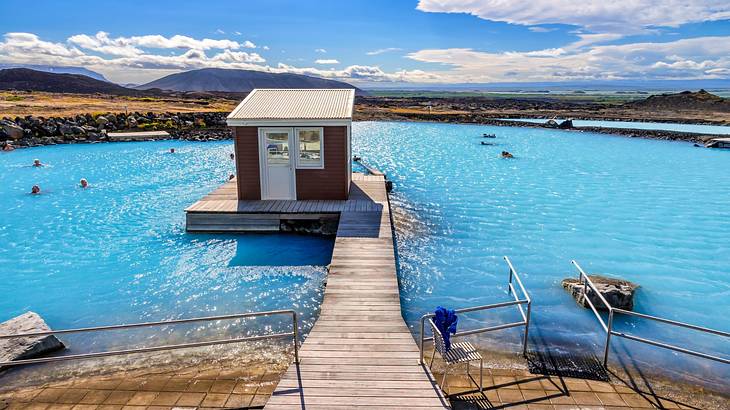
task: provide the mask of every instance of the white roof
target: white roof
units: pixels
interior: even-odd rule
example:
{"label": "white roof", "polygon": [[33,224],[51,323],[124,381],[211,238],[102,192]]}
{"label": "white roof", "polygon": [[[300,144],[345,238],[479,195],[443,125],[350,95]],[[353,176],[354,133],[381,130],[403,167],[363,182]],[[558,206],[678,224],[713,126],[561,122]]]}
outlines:
{"label": "white roof", "polygon": [[228,125],[241,125],[241,122],[250,121],[254,122],[267,121],[296,120],[351,120],[355,93],[354,89],[254,89],[227,117]]}
{"label": "white roof", "polygon": [[730,137],[723,137],[719,138],[712,138],[711,141],[726,142],[730,142]]}

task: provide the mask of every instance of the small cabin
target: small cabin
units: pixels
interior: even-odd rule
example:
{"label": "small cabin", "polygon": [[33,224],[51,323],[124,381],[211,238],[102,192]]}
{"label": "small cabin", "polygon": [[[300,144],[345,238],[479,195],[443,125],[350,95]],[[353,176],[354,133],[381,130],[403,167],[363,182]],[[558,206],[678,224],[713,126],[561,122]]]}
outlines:
{"label": "small cabin", "polygon": [[351,89],[255,89],[227,116],[227,125],[233,128],[238,200],[347,200],[351,181],[351,125],[355,91]]}
{"label": "small cabin", "polygon": [[730,138],[714,138],[710,140],[709,141],[705,146],[709,148],[719,148],[730,149]]}

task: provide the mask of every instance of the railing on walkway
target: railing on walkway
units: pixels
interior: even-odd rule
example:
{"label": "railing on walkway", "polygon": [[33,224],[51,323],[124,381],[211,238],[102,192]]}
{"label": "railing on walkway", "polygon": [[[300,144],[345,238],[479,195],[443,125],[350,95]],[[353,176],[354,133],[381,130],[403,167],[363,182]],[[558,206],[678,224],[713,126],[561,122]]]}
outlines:
{"label": "railing on walkway", "polygon": [[255,312],[194,318],[105,326],[37,332],[7,335],[0,335],[0,340],[27,337],[36,337],[54,335],[127,329],[158,326],[163,326],[187,323],[216,321],[279,315],[291,315],[292,321],[292,331],[254,336],[175,344],[119,350],[78,354],[50,357],[0,362],[0,367],[84,359],[160,351],[228,344],[268,339],[292,337],[295,357],[295,362],[299,364],[298,327],[297,313],[293,310],[276,310],[270,311]]}
{"label": "railing on walkway", "polygon": [[[504,257],[509,269],[508,290],[515,300],[511,301],[454,310],[457,313],[465,313],[506,307],[511,306],[516,306],[522,317],[521,321],[514,322],[458,332],[453,335],[453,337],[465,336],[517,327],[524,326],[523,345],[522,354],[527,355],[528,335],[531,311],[531,299],[522,282],[517,271],[513,266],[508,257]],[[422,316],[420,320],[420,341],[419,345],[420,355],[419,363],[423,365],[424,343],[427,341],[433,341],[433,337],[425,337],[425,321],[435,316],[432,312]],[[513,284],[513,281],[517,283],[524,299],[520,299]],[[522,305],[526,305],[526,309],[523,309]]]}
{"label": "railing on walkway", "polygon": [[[613,330],[614,313],[618,313],[633,316],[679,327],[698,331],[704,333],[730,338],[730,333],[663,318],[630,311],[613,307],[609,304],[577,262],[574,260],[571,262],[579,272],[579,280],[584,287],[583,296],[604,330],[606,334],[606,340],[604,349],[603,366],[607,366],[611,337],[616,336],[667,349],[703,358],[719,362],[726,364],[730,364],[730,359],[704,353],[678,346]],[[606,308],[608,312],[608,316],[607,323],[603,320],[596,307],[587,295],[588,287],[595,294]]]}

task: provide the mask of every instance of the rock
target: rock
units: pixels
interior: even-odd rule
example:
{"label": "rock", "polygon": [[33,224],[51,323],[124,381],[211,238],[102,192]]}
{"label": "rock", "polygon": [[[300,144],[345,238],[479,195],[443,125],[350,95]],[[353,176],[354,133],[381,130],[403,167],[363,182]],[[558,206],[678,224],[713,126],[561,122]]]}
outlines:
{"label": "rock", "polygon": [[[65,348],[65,345],[53,335],[46,336],[30,337],[6,339],[0,339],[0,361],[8,361],[28,359],[36,357]],[[37,332],[49,331],[50,329],[43,319],[36,313],[30,311],[22,315],[16,317],[0,324],[0,334],[4,335]]]}
{"label": "rock", "polygon": [[15,140],[21,139],[24,134],[23,128],[10,121],[0,121],[0,125],[3,129],[5,133],[11,138]]}
{"label": "rock", "polygon": [[551,119],[544,123],[544,126],[551,128],[556,128],[558,127],[558,123],[555,120]]}
{"label": "rock", "polygon": [[[626,310],[633,310],[633,298],[636,290],[639,286],[631,282],[619,279],[610,278],[598,275],[589,275],[589,277],[599,292],[613,308],[618,308]],[[585,308],[590,308],[584,297],[584,287],[577,278],[569,278],[562,281],[562,286],[569,291],[576,301]],[[587,296],[593,304],[598,310],[608,310],[592,289],[588,289]]]}
{"label": "rock", "polygon": [[560,123],[558,126],[559,129],[570,129],[574,128],[573,124],[573,120],[572,122],[571,118]]}
{"label": "rock", "polygon": [[96,124],[100,126],[103,126],[110,122],[109,121],[106,117],[102,116],[98,116],[96,119]]}
{"label": "rock", "polygon": [[129,128],[136,128],[138,124],[137,125],[137,120],[132,116],[130,116],[127,120],[127,124]]}

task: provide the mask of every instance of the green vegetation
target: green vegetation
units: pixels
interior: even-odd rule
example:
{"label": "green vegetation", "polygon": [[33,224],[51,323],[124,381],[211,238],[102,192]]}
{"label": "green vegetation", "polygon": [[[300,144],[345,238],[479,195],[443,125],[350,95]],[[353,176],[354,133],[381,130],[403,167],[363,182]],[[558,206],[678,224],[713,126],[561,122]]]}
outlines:
{"label": "green vegetation", "polygon": [[15,95],[9,95],[9,96],[4,97],[5,101],[14,102],[21,101],[25,100],[25,98],[21,96]]}

